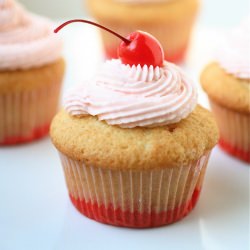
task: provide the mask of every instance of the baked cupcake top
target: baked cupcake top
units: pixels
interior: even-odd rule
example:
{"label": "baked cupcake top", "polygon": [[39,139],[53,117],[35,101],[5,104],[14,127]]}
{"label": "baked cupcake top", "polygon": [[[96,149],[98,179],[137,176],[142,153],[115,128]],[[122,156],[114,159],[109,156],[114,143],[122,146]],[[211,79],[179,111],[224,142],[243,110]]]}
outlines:
{"label": "baked cupcake top", "polygon": [[219,48],[216,50],[215,61],[206,67],[201,76],[201,82],[204,89],[208,94],[209,96],[220,104],[232,109],[242,112],[250,113],[250,102],[249,104],[250,87],[250,19],[245,21],[238,27],[228,32],[220,44]]}
{"label": "baked cupcake top", "polygon": [[137,127],[128,129],[121,128],[118,126],[111,126],[104,122],[99,121],[96,117],[90,116],[81,117],[71,116],[67,111],[63,110],[57,114],[52,123],[50,133],[53,142],[58,150],[72,159],[82,161],[87,165],[105,168],[116,169],[147,169],[168,168],[182,166],[187,166],[197,160],[214,147],[218,140],[218,132],[216,124],[211,112],[197,105],[193,112],[186,118],[177,123],[169,125],[152,128]]}
{"label": "baked cupcake top", "polygon": [[0,1],[0,71],[8,70],[25,69],[42,66],[53,62],[61,57],[62,49],[62,40],[54,35],[52,27],[55,25],[47,19],[27,12],[21,5],[13,0]]}
{"label": "baked cupcake top", "polygon": [[222,40],[220,44],[219,48],[217,48],[215,57],[221,68],[223,68],[227,73],[232,75],[240,79],[250,79],[250,19],[243,21],[241,25],[235,28],[228,33]]}

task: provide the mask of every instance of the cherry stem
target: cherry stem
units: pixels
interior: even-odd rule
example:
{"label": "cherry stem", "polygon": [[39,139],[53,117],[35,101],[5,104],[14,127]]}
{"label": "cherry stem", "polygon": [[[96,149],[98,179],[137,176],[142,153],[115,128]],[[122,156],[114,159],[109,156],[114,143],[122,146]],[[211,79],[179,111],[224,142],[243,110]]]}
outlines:
{"label": "cherry stem", "polygon": [[116,36],[126,43],[127,44],[131,43],[132,42],[128,39],[109,29],[101,25],[94,22],[82,19],[73,19],[75,20],[70,20],[65,22],[58,27],[53,31],[56,33],[60,31],[60,30],[69,24],[77,22],[87,23],[98,27],[102,29],[107,31]]}

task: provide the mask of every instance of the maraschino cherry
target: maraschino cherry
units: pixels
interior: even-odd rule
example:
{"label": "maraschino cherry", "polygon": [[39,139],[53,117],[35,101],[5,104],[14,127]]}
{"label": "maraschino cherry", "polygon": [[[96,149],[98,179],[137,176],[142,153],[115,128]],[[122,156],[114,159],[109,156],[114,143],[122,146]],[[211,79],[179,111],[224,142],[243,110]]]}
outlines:
{"label": "maraschino cherry", "polygon": [[63,27],[71,23],[77,22],[81,22],[90,24],[96,26],[105,30],[111,33],[121,39],[122,41],[118,48],[118,54],[123,64],[129,64],[130,66],[135,65],[139,65],[143,66],[146,65],[150,66],[151,65],[155,67],[157,66],[161,67],[164,62],[164,52],[162,47],[158,40],[151,35],[145,32],[140,31],[136,31],[127,36],[126,38],[107,28],[101,25],[87,20],[79,19],[73,19],[75,20],[70,20],[62,24],[54,30],[55,33],[59,32]]}

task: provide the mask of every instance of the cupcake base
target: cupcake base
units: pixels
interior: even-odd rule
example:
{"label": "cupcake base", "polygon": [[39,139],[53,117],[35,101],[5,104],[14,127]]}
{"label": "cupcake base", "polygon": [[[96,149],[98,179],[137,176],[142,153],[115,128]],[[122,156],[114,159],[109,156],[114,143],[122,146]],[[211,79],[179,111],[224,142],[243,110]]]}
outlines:
{"label": "cupcake base", "polygon": [[25,70],[5,71],[0,72],[0,145],[11,145],[29,142],[42,137],[48,134],[51,121],[57,111],[64,70],[64,63],[63,59],[59,59],[58,61],[38,68],[34,68]]}
{"label": "cupcake base", "polygon": [[0,145],[11,145],[30,142],[36,139],[38,139],[48,134],[49,128],[50,123],[53,117],[56,113],[58,105],[57,106],[61,85],[62,84],[58,82],[54,82],[47,86],[29,91],[23,91],[19,93],[3,94],[2,96],[0,93],[0,105],[3,104],[0,108],[0,116],[3,120],[0,120]]}
{"label": "cupcake base", "polygon": [[250,115],[232,110],[221,105],[216,102],[210,98],[210,104],[216,119],[218,125],[220,130],[220,139],[219,144],[221,148],[231,155],[236,157],[241,160],[250,163],[250,137],[249,133],[250,119]]}
{"label": "cupcake base", "polygon": [[90,166],[80,161],[74,160],[61,153],[60,156],[63,167],[70,198],[75,207],[84,215],[99,222],[123,227],[140,228],[146,228],[162,226],[173,223],[181,219],[191,212],[198,200],[203,181],[210,152],[208,152],[199,159],[185,166],[158,169],[142,170],[129,170],[109,169],[98,167]]}
{"label": "cupcake base", "polygon": [[100,206],[96,203],[87,202],[83,199],[76,199],[71,195],[69,194],[71,201],[78,211],[89,218],[105,224],[123,227],[138,228],[147,228],[158,227],[170,224],[180,220],[193,210],[198,200],[200,193],[200,189],[196,188],[194,192],[190,201],[180,206],[170,210],[162,212],[157,212],[153,211],[150,213],[144,212],[142,213],[138,211],[131,212],[128,210],[124,211],[120,208],[115,209],[113,205],[109,204],[107,208],[105,205],[100,205]]}
{"label": "cupcake base", "polygon": [[26,136],[12,136],[4,138],[3,139],[0,143],[0,145],[11,145],[15,144],[31,142],[31,141],[39,139],[47,135],[48,135],[50,126],[50,124],[45,125],[34,129],[30,132],[30,135]]}
{"label": "cupcake base", "polygon": [[230,145],[230,143],[226,142],[224,139],[220,138],[219,142],[219,146],[225,151],[231,155],[236,157],[246,162],[250,163],[250,151],[246,151],[242,150],[237,147]]}

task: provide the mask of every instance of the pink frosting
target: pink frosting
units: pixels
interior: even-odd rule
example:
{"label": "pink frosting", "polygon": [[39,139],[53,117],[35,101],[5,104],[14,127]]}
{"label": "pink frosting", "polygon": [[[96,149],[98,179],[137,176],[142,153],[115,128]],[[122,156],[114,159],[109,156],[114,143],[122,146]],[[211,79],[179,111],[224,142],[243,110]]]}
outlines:
{"label": "pink frosting", "polygon": [[62,43],[61,39],[53,33],[53,23],[46,19],[36,15],[31,14],[26,11],[16,1],[11,0],[0,1],[0,70],[7,70],[24,69],[42,66],[53,62],[61,57],[62,49]]}
{"label": "pink frosting", "polygon": [[233,75],[238,78],[245,79],[250,79],[250,18],[245,21],[238,27],[232,30],[228,33],[226,35],[222,40],[216,52],[216,57],[215,55],[217,61],[224,70],[228,73]]}
{"label": "pink frosting", "polygon": [[104,120],[111,125],[117,125],[124,128],[143,127],[153,127],[176,123],[185,118],[190,114],[195,107],[197,102],[197,92],[193,82],[189,80],[179,68],[173,64],[165,62],[163,67],[143,66],[131,66],[122,64],[120,60],[112,60],[105,63],[103,69],[91,83],[87,83],[73,90],[66,98],[64,106],[69,113],[74,116],[83,116],[88,115],[97,116],[99,120]]}

